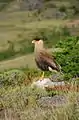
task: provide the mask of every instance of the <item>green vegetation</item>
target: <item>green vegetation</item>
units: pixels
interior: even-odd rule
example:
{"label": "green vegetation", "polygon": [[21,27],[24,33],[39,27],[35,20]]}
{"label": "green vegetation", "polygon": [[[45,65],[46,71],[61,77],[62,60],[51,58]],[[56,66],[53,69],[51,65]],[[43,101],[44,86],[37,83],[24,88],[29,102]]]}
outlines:
{"label": "green vegetation", "polygon": [[[73,91],[73,89],[71,87],[72,91],[66,90],[68,91],[62,91],[54,90],[48,91],[50,90],[44,90],[34,87],[36,88],[31,88],[31,83],[36,80],[37,80],[41,73],[41,72],[34,69],[24,68],[23,70],[21,67],[21,70],[11,70],[0,74],[0,80],[1,78],[0,85],[1,86],[0,93],[1,98],[0,101],[0,108],[1,120],[4,119],[13,119],[17,120],[19,119],[24,120],[28,119],[29,120],[33,119],[33,120],[37,119],[39,120],[48,119],[53,120],[51,119],[62,120],[68,119],[73,120],[78,120],[79,116],[79,107],[78,98],[79,94],[76,88],[75,87],[76,91]],[[79,37],[71,37],[69,34],[69,33],[66,28],[64,28],[64,32],[62,34],[62,38],[64,38],[64,41],[59,41],[59,43],[55,46],[59,48],[59,47],[63,49],[63,52],[56,52],[56,58],[62,67],[63,73],[64,71],[65,76],[64,80],[69,79],[70,77],[70,81],[73,87],[79,85],[79,78],[75,78],[74,82],[73,80],[72,82],[72,77],[74,77],[78,76],[79,72],[76,72],[79,70],[77,66],[78,66],[79,62],[78,61],[79,41]],[[43,97],[52,97],[56,95],[59,95],[57,96],[63,95],[67,97],[68,98],[67,105],[66,102],[64,106],[59,105],[61,106],[59,107],[53,107],[51,104],[51,107],[45,107],[41,106],[38,101]],[[47,41],[49,40],[49,35],[42,33],[43,38],[45,34],[46,38],[48,38]],[[70,63],[67,65],[64,64],[64,62]],[[42,105],[45,104],[42,100]],[[75,66],[69,66],[72,65],[74,64]],[[70,72],[71,67],[72,67],[72,70]],[[73,56],[75,56],[74,59],[73,58],[72,60]],[[48,43],[45,40],[46,44]],[[71,65],[72,61],[74,63],[72,64]],[[10,50],[12,48],[11,46]],[[77,74],[76,75],[76,76],[73,75]],[[67,68],[65,67],[67,66]],[[69,62],[68,61],[69,59]]]}
{"label": "green vegetation", "polygon": [[[1,120],[6,119],[4,120],[9,119],[19,120],[18,119],[24,120],[28,119],[29,120],[33,119],[34,120],[36,119],[41,120],[39,119],[43,120],[45,118],[48,120],[50,117],[50,120],[54,119],[55,118],[57,120],[63,120],[67,118],[71,118],[69,119],[74,120],[74,119],[78,120],[79,114],[78,115],[79,107],[77,101],[77,99],[79,95],[77,92],[73,92],[63,93],[62,94],[58,92],[59,95],[66,95],[66,96],[68,99],[67,103],[69,103],[62,106],[62,105],[59,107],[53,107],[51,104],[51,107],[42,107],[39,103],[38,105],[38,100],[43,97],[50,97],[48,96],[53,97],[51,96],[56,94],[51,94],[52,92],[51,90],[50,94],[48,91],[37,88],[30,88],[30,86],[26,86],[25,83],[20,85],[19,86],[19,81],[18,84],[15,86],[8,85],[8,87],[3,87],[0,89],[0,118]],[[26,80],[25,82],[27,82]],[[7,84],[5,85],[7,86]],[[53,92],[55,93],[55,91]],[[39,115],[38,113],[39,111]],[[13,82],[14,84],[14,81]]]}
{"label": "green vegetation", "polygon": [[[79,35],[78,37],[79,31],[79,21],[77,20],[73,20],[73,18],[77,17],[78,19],[79,15],[79,1],[77,0],[62,0],[64,1],[58,0],[44,0],[43,2],[40,0],[4,0],[0,0],[0,56],[0,120],[78,120],[79,118]],[[65,85],[63,89],[60,85],[60,90],[56,87],[50,90],[49,88],[47,89],[43,89],[35,87],[32,87],[32,83],[40,78],[41,74],[41,71],[37,69],[36,65],[35,64],[34,57],[32,53],[34,48],[31,42],[35,36],[37,36],[41,37],[44,41],[45,45],[45,47],[47,47],[49,51],[53,52],[56,57],[57,62],[61,65],[61,70],[62,68],[63,75],[58,76],[57,80],[65,81],[66,86]],[[48,77],[53,74],[54,76],[54,73],[45,72],[45,77]],[[46,104],[47,98],[55,99],[52,101],[48,100]],[[42,104],[39,104],[39,102],[42,98]],[[67,87],[66,91],[65,89],[64,91],[65,87]],[[58,106],[56,106],[58,100]],[[70,88],[67,86],[70,85]],[[66,100],[65,98],[67,98],[67,102]],[[63,101],[64,105],[62,105]],[[45,104],[48,106],[44,106]],[[58,95],[59,99],[57,97]],[[66,97],[61,97],[64,96]],[[61,101],[62,98],[62,102]],[[53,105],[52,104],[53,101]]]}
{"label": "green vegetation", "polygon": [[56,58],[60,65],[61,65],[62,69],[62,70],[65,74],[66,79],[73,77],[78,77],[79,75],[79,42],[78,44],[79,40],[79,37],[69,37],[64,40],[61,40],[57,45],[56,47],[60,47],[60,48],[64,49],[63,52],[59,53],[56,54]]}
{"label": "green vegetation", "polygon": [[6,88],[12,86],[12,87],[15,86],[23,84],[24,80],[26,79],[26,75],[24,74],[25,73],[19,70],[11,70],[6,72],[5,72],[2,74],[0,74],[0,84],[1,88],[2,86]]}
{"label": "green vegetation", "polygon": [[[50,23],[49,21],[44,21],[29,23],[29,24],[28,26],[25,22],[26,27],[25,28],[24,23],[21,29],[21,32],[16,35],[16,33],[19,31],[15,31],[15,33],[14,35],[12,34],[12,36],[10,35],[13,30],[11,31],[8,30],[8,32],[7,36],[9,37],[6,38],[5,34],[3,37],[3,41],[1,41],[2,45],[1,45],[2,48],[0,52],[0,61],[3,60],[9,59],[14,57],[30,53],[34,52],[33,51],[33,46],[31,42],[35,36],[39,36],[45,40],[45,44],[50,48],[53,47],[51,46],[57,43],[55,42],[57,42],[59,38],[64,36],[62,31],[65,31],[61,29],[64,29],[60,27],[61,24],[64,25],[66,21],[57,21],[59,22],[51,20],[50,19]],[[2,33],[4,34],[5,32],[4,32],[6,24],[5,26],[4,24],[4,28],[1,29],[3,29]],[[10,36],[10,39],[12,40],[6,40],[8,39],[9,39]],[[13,28],[11,27],[11,29],[15,29]],[[12,37],[14,36],[15,35],[15,38]],[[2,47],[3,45],[6,47]],[[21,24],[18,25],[21,26]],[[8,29],[8,26],[6,28]],[[16,25],[15,22],[14,24]],[[16,28],[17,30],[17,27]]]}

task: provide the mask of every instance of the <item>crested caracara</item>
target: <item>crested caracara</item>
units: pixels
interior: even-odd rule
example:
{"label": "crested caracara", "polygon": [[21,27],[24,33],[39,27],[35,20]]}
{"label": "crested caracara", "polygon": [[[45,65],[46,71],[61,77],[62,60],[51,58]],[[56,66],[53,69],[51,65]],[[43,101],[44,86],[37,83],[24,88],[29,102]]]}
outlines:
{"label": "crested caracara", "polygon": [[[60,72],[60,70],[61,72],[60,67],[56,62],[54,57],[48,53],[44,47],[43,39],[42,41],[40,38],[36,38],[31,42],[34,43],[35,47],[34,49],[35,55],[35,60],[38,67],[39,68],[43,71],[51,71],[55,70],[56,71]],[[44,76],[44,72],[43,72],[42,79]]]}

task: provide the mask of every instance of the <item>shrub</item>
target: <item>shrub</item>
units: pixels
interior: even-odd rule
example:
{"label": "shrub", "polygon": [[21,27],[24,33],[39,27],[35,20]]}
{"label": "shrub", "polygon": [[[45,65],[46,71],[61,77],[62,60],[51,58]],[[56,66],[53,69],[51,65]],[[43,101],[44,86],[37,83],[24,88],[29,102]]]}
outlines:
{"label": "shrub", "polygon": [[78,40],[79,42],[79,37],[70,37],[66,38],[66,39],[59,42],[56,46],[57,47],[63,48],[64,49],[63,52],[59,53],[60,52],[56,53],[56,58],[60,65],[61,65],[62,69],[62,70],[65,74],[66,79],[73,77],[79,76],[79,47]]}
{"label": "shrub", "polygon": [[11,70],[6,72],[5,72],[1,74],[0,75],[0,87],[6,86],[4,87],[13,86],[19,85],[23,83],[26,77],[26,75],[24,74],[25,73],[20,70]]}
{"label": "shrub", "polygon": [[60,5],[59,11],[62,12],[66,12],[66,8],[63,4],[61,7]]}

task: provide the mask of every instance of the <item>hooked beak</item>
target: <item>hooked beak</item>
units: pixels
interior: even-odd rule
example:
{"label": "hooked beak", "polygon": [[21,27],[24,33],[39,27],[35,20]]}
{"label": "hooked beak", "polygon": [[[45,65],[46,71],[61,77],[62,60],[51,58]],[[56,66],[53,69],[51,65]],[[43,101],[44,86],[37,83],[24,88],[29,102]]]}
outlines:
{"label": "hooked beak", "polygon": [[32,43],[35,43],[35,40],[33,40]]}

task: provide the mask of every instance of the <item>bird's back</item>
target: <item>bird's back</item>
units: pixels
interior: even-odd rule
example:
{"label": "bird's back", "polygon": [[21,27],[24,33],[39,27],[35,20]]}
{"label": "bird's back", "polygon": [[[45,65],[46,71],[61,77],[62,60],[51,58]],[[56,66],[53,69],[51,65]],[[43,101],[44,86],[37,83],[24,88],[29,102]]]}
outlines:
{"label": "bird's back", "polygon": [[56,62],[54,57],[46,52],[46,50],[40,50],[40,51],[36,53],[35,58],[36,63],[38,67],[42,70],[47,71],[49,71],[49,67],[54,70],[59,71],[60,71],[60,67],[59,66]]}

